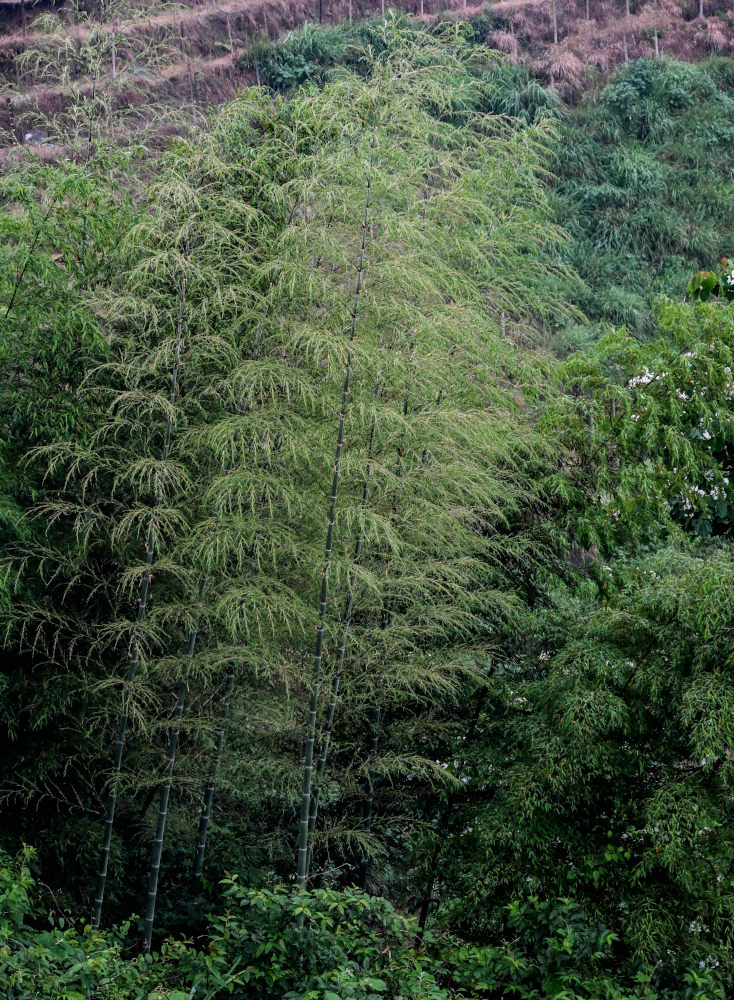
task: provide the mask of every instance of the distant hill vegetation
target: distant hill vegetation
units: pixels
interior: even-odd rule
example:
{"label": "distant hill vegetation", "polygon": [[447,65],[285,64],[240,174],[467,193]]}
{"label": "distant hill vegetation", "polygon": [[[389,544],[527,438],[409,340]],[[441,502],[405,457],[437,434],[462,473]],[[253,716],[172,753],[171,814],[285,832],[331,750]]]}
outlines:
{"label": "distant hill vegetation", "polygon": [[[715,54],[734,54],[734,8],[725,0],[501,0],[483,5],[455,0],[404,0],[387,4],[382,0],[229,0],[169,5],[148,0],[134,0],[121,18],[117,13],[103,15],[120,55],[165,38],[170,54],[146,83],[147,92],[172,105],[203,109],[229,99],[243,87],[258,81],[257,71],[246,56],[263,39],[273,39],[309,21],[333,24],[352,21],[396,6],[426,21],[455,15],[472,19],[482,42],[506,54],[511,61],[529,61],[542,81],[555,85],[566,99],[577,100],[585,88],[604,78],[619,63],[662,54],[693,62]],[[27,0],[0,0],[0,88],[0,127],[5,141],[24,141],[30,130],[20,122],[32,90],[46,112],[64,102],[63,88],[41,79],[34,61],[23,56],[37,40],[44,16],[53,11],[69,14],[77,4]],[[97,21],[94,0],[77,5],[85,18]],[[132,86],[123,98],[134,105],[141,103]],[[80,45],[85,31],[83,22],[74,28]],[[82,65],[71,68],[71,78],[84,72]],[[116,70],[111,61],[107,71],[113,76]]]}

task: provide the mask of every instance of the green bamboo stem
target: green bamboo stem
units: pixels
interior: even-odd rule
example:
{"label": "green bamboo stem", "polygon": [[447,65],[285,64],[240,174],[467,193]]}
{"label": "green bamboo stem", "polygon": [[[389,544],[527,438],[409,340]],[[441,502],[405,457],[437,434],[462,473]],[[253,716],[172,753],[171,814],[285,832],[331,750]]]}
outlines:
{"label": "green bamboo stem", "polygon": [[[221,757],[226,735],[225,722],[229,712],[234,681],[234,673],[230,673],[226,680],[222,699],[223,713],[222,725],[216,733],[212,768],[204,790],[194,857],[193,877],[196,881],[201,879],[215,786],[216,777],[221,761]],[[260,325],[257,330],[251,356],[253,362],[259,358],[264,326]],[[250,409],[250,394],[245,392],[240,403],[240,407],[243,415]]]}
{"label": "green bamboo stem", "polygon": [[17,294],[26,272],[31,259],[43,230],[58,199],[59,195],[57,194],[49,206],[41,222],[37,227],[30,247],[27,254],[23,265],[14,284],[11,295],[4,314],[3,319],[7,320],[15,302]]}
{"label": "green bamboo stem", "polygon": [[[364,833],[369,836],[372,826],[374,797],[373,793],[374,787],[374,765],[377,755],[379,728],[381,716],[381,707],[377,705],[370,710],[370,724],[371,734],[369,746],[369,758],[371,766],[368,772],[368,792],[364,808]],[[362,891],[366,891],[369,862],[369,854],[364,850],[360,863],[359,887]]]}
{"label": "green bamboo stem", "polygon": [[[118,718],[113,757],[112,778],[105,811],[104,829],[95,897],[93,903],[91,923],[93,929],[99,929],[106,885],[117,797],[116,787],[121,770],[124,741],[128,723],[131,690],[140,659],[139,627],[145,621],[149,593],[152,577],[152,566],[155,552],[157,513],[163,502],[163,472],[158,481],[146,542],[146,557],[137,604],[136,627],[133,633],[127,672],[124,683],[121,710]],[[170,406],[174,406],[177,398],[187,277],[189,245],[187,241],[185,252],[186,260],[180,286],[173,365],[169,398]],[[167,461],[170,450],[173,428],[173,413],[168,414],[162,454],[163,462]]]}
{"label": "green bamboo stem", "polygon": [[[307,882],[309,855],[309,822],[317,710],[328,592],[328,574],[331,562],[334,524],[338,491],[341,455],[344,441],[344,431],[349,399],[351,370],[358,312],[364,269],[366,238],[371,200],[371,178],[367,176],[365,204],[361,233],[361,242],[350,328],[347,356],[345,362],[341,404],[334,461],[324,557],[321,572],[321,583],[318,607],[318,618],[312,664],[312,677],[303,768],[296,877],[298,885],[302,886]],[[373,132],[370,164],[374,151],[374,136]]]}
{"label": "green bamboo stem", "polygon": [[[362,509],[359,532],[355,545],[352,564],[347,579],[347,596],[341,622],[342,630],[337,665],[332,681],[330,701],[327,710],[323,733],[322,746],[316,767],[316,782],[310,805],[309,818],[309,833],[312,837],[317,821],[321,787],[320,781],[326,768],[340,683],[346,656],[346,651],[354,604],[354,587],[356,575],[356,568],[360,561],[364,542],[365,510],[371,494],[370,481],[372,473],[376,424],[376,418],[374,414],[371,423],[368,450],[368,457],[361,501]],[[307,877],[310,873],[312,854],[312,843],[309,843]]]}
{"label": "green bamboo stem", "polygon": [[[370,738],[368,746],[368,758],[367,793],[362,806],[363,827],[366,835],[371,833],[374,808],[374,764],[377,755],[379,727],[381,718],[381,706],[376,703],[369,712]],[[369,854],[363,850],[359,864],[359,888],[366,892],[369,864]],[[389,598],[384,601],[381,614],[381,629],[386,629],[390,623],[390,602]],[[397,468],[396,473],[398,478],[402,478],[402,459],[404,447],[404,443],[400,443],[397,449]],[[404,420],[409,412],[409,403],[407,395],[401,408]],[[423,213],[423,220],[425,221],[426,207],[424,198]],[[422,457],[422,465],[426,458],[425,451]]]}
{"label": "green bamboo stem", "polygon": [[178,695],[169,737],[164,781],[160,788],[159,807],[152,853],[147,895],[146,908],[143,925],[143,952],[149,952],[151,947],[156,901],[170,792],[180,734],[180,726],[185,706],[186,691],[199,628],[201,613],[201,603],[204,597],[208,580],[207,576],[201,576],[198,591],[199,609],[190,633],[186,654],[187,663],[184,675],[178,687]]}
{"label": "green bamboo stem", "polygon": [[231,695],[234,685],[234,672],[230,672],[226,679],[223,691],[222,702],[222,723],[216,734],[214,748],[215,752],[211,774],[204,791],[193,870],[194,879],[201,879],[208,830],[215,788],[215,780],[221,761],[221,753],[225,740],[225,724],[230,705]]}

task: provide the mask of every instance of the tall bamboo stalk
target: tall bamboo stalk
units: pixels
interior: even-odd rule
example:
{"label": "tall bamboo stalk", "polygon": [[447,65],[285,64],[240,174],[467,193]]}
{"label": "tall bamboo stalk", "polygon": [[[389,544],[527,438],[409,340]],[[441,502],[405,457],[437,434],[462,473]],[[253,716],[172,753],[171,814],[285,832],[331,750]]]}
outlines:
{"label": "tall bamboo stalk", "polygon": [[[381,707],[377,705],[370,710],[370,729],[371,733],[369,747],[369,755],[370,767],[368,771],[368,792],[364,807],[364,828],[365,834],[369,835],[371,831],[373,814],[374,764],[377,756],[378,738],[381,715]],[[366,892],[369,863],[369,854],[364,850],[360,863],[359,887]]]}
{"label": "tall bamboo stalk", "polygon": [[209,823],[215,788],[215,781],[221,760],[221,753],[225,739],[225,725],[229,710],[235,676],[233,671],[228,674],[225,682],[222,698],[222,722],[215,736],[214,757],[211,772],[204,791],[193,870],[193,878],[201,879]]}
{"label": "tall bamboo stalk", "polygon": [[[366,194],[361,233],[361,241],[350,327],[347,356],[345,361],[340,413],[338,425],[324,556],[321,572],[321,584],[318,608],[318,618],[312,664],[312,677],[303,768],[297,861],[297,883],[304,886],[308,876],[309,844],[309,822],[317,710],[321,671],[323,642],[328,594],[328,575],[331,563],[334,524],[338,492],[340,463],[344,440],[344,431],[349,399],[351,371],[358,313],[364,269],[366,238],[371,200],[371,179],[369,174],[366,181]],[[373,131],[371,145],[370,168],[374,153],[375,136]]]}
{"label": "tall bamboo stalk", "polygon": [[[193,871],[193,879],[201,879],[208,830],[215,787],[216,776],[221,760],[221,753],[225,739],[225,722],[229,712],[232,691],[234,684],[234,672],[227,676],[222,699],[223,713],[222,725],[215,736],[214,758],[209,778],[205,787],[202,802],[195,853]],[[262,323],[257,330],[251,358],[255,362],[259,356],[263,333]],[[245,392],[240,403],[240,408],[243,415],[249,410],[250,402],[250,394]]]}
{"label": "tall bamboo stalk", "polygon": [[[99,928],[106,884],[117,797],[116,787],[121,770],[124,740],[128,723],[131,689],[140,659],[140,643],[139,628],[146,618],[148,597],[152,578],[152,567],[155,551],[157,520],[157,513],[163,502],[164,469],[159,477],[146,542],[146,556],[137,605],[136,627],[133,633],[127,674],[125,678],[122,697],[122,707],[118,719],[113,758],[112,779],[105,812],[104,829],[96,893],[94,897],[91,922],[94,929]],[[175,406],[177,397],[187,279],[189,245],[186,241],[184,271],[180,284],[173,366],[169,399],[171,407]],[[167,420],[162,455],[163,463],[167,461],[171,446],[173,426],[173,412],[169,412]]]}
{"label": "tall bamboo stalk", "polygon": [[171,727],[167,752],[164,781],[160,788],[159,807],[152,853],[143,930],[143,952],[149,952],[151,947],[158,884],[171,786],[180,734],[180,726],[185,706],[186,692],[200,624],[201,606],[205,593],[208,579],[204,574],[200,579],[198,591],[199,607],[190,634],[186,654],[187,663],[184,674],[178,686],[178,694]]}
{"label": "tall bamboo stalk", "polygon": [[17,294],[26,272],[38,242],[53,209],[59,197],[58,192],[51,202],[41,222],[36,228],[34,235],[23,265],[14,283],[10,298],[4,313],[3,319],[7,320],[15,302]]}
{"label": "tall bamboo stalk", "polygon": [[[370,481],[372,472],[376,426],[376,417],[374,413],[371,422],[367,462],[361,502],[362,508],[359,533],[355,545],[352,564],[347,579],[347,595],[341,623],[342,629],[337,665],[332,679],[331,694],[326,716],[322,738],[322,746],[316,767],[316,775],[317,779],[310,805],[309,818],[309,834],[313,834],[317,821],[322,778],[326,767],[340,683],[346,656],[346,651],[354,604],[354,589],[357,567],[361,558],[364,541],[365,519],[365,510],[371,494]],[[307,876],[311,874],[312,842],[308,852]]]}

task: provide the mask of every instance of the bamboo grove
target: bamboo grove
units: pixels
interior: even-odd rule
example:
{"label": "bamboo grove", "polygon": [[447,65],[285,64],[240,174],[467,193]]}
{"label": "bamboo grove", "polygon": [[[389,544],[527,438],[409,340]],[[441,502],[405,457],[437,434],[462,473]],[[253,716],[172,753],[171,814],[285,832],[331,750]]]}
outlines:
{"label": "bamboo grove", "polygon": [[[122,706],[112,773],[99,761],[91,787],[109,796],[95,922],[135,810],[143,824],[159,784],[161,801],[150,883],[150,927],[170,793],[172,837],[188,830],[207,775],[198,762],[212,757],[210,733],[222,732],[221,691],[231,675],[232,758],[239,783],[258,783],[263,810],[282,825],[297,797],[298,757],[303,734],[303,692],[311,688],[298,875],[305,883],[311,853],[316,871],[330,857],[380,851],[373,820],[354,816],[364,785],[407,770],[437,771],[434,764],[401,753],[398,717],[390,729],[390,705],[428,704],[477,670],[473,654],[512,611],[502,591],[503,570],[496,539],[533,493],[521,469],[537,443],[523,413],[532,407],[535,381],[500,335],[500,313],[518,311],[509,275],[519,270],[519,244],[550,245],[557,235],[532,221],[551,136],[547,129],[517,131],[443,103],[442,87],[462,66],[448,48],[428,73],[400,49],[363,79],[350,77],[281,106],[252,91],[225,111],[204,143],[179,146],[151,194],[152,209],[122,235],[120,278],[107,290],[101,322],[107,355],[87,371],[78,391],[89,420],[87,437],[38,446],[30,461],[44,470],[45,500],[32,511],[33,535],[11,556],[9,573],[41,580],[44,591],[23,601],[18,646],[52,676],[81,677],[96,696],[77,724],[108,733],[115,703]],[[383,715],[381,747],[346,734],[369,729],[376,710]],[[318,641],[311,682],[305,652],[316,625]],[[316,697],[321,683],[335,690],[331,706]],[[327,561],[318,555],[318,539],[328,524]],[[116,798],[126,800],[125,814],[115,819]],[[467,91],[467,108],[482,95]],[[348,123],[339,109],[355,109]]]}
{"label": "bamboo grove", "polygon": [[[731,558],[726,547],[734,330],[724,308],[659,301],[649,315],[658,339],[643,342],[622,328],[574,353],[586,288],[564,262],[571,254],[550,186],[565,133],[550,97],[522,120],[500,113],[508,68],[458,24],[422,31],[391,15],[376,20],[328,79],[281,96],[253,87],[212,115],[206,128],[187,131],[178,119],[150,146],[106,142],[115,102],[71,112],[75,154],[57,164],[22,163],[2,181],[2,360],[10,376],[0,388],[0,614],[4,647],[0,705],[7,730],[2,797],[10,837],[40,844],[39,870],[58,868],[65,899],[91,916],[90,941],[139,912],[134,961],[129,997],[177,996],[174,983],[213,996],[439,1000],[453,996],[499,997],[508,982],[528,999],[569,973],[564,933],[599,981],[577,996],[642,996],[664,942],[666,983],[689,974],[730,938],[725,819],[731,711],[719,651],[727,646]],[[624,953],[637,993],[606,992],[617,925],[630,934]],[[447,929],[435,975],[424,963],[439,902]],[[101,94],[114,50],[101,26],[95,75]],[[635,786],[635,825],[621,826],[625,788]],[[364,948],[362,993],[351,985],[359,948]],[[209,942],[193,958],[177,931]],[[283,955],[280,980],[261,955]],[[171,947],[181,956],[180,972],[168,980]]]}

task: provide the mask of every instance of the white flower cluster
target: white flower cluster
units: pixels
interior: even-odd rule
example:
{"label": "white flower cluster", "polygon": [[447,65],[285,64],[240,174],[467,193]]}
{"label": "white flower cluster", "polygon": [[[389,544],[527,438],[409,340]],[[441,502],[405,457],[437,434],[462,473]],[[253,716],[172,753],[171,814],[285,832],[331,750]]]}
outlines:
{"label": "white flower cluster", "polygon": [[734,287],[734,268],[732,271],[726,274],[726,280],[729,287]]}
{"label": "white flower cluster", "polygon": [[682,494],[680,497],[683,509],[686,513],[690,513],[695,510],[692,496],[709,497],[716,501],[725,500],[727,495],[725,487],[729,485],[729,477],[723,477],[723,487],[712,483],[714,474],[712,470],[707,470],[704,475],[710,486],[708,490],[695,486],[688,486],[689,491],[688,496]]}
{"label": "white flower cluster", "polygon": [[[642,374],[634,377],[628,381],[628,388],[636,388],[640,386],[647,386],[657,377],[655,373],[650,371],[647,367],[645,367]],[[664,374],[660,377],[664,377],[665,373]]]}

